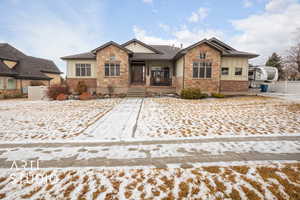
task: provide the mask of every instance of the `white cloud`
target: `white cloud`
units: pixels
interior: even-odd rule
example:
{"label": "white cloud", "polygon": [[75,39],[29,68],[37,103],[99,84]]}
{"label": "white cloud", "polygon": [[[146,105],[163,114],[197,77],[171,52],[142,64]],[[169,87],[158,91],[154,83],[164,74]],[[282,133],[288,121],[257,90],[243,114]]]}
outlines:
{"label": "white cloud", "polygon": [[194,23],[201,21],[203,21],[208,15],[209,10],[206,8],[200,7],[197,11],[192,13],[192,14],[188,19],[189,22]]}
{"label": "white cloud", "polygon": [[266,9],[267,12],[280,12],[285,9],[289,7],[292,4],[297,4],[297,0],[270,0],[266,5],[265,9]]}
{"label": "white cloud", "polygon": [[186,27],[184,26],[179,29],[172,34],[171,38],[167,39],[162,38],[154,36],[152,36],[144,30],[136,26],[134,26],[133,31],[136,38],[146,43],[151,44],[156,44],[173,45],[173,44],[178,47],[182,44],[186,47],[187,46],[199,41],[205,38],[216,37],[221,38],[224,36],[223,35],[222,31],[210,29],[200,29],[191,31]]}
{"label": "white cloud", "polygon": [[159,26],[163,31],[168,32],[170,31],[170,26],[162,23],[160,23]]}
{"label": "white cloud", "polygon": [[242,50],[259,53],[261,56],[255,60],[255,63],[264,63],[266,58],[273,52],[283,53],[293,44],[296,31],[300,26],[300,5],[297,1],[293,0],[271,0],[266,4],[264,12],[260,14],[252,15],[244,19],[236,20],[232,22],[235,29],[241,32],[241,34],[235,35],[231,40],[235,47]]}
{"label": "white cloud", "polygon": [[[85,4],[85,7],[82,6],[80,14],[68,6],[64,7],[64,11],[71,15],[67,16],[75,20],[73,22],[65,21],[63,17],[59,17],[56,13],[53,13],[48,10],[44,10],[43,6],[36,5],[40,10],[33,15],[29,12],[18,13],[11,18],[10,19],[10,24],[7,30],[12,33],[12,36],[5,38],[5,41],[11,44],[22,51],[26,54],[29,55],[53,60],[62,71],[66,72],[65,66],[66,66],[65,62],[60,59],[60,57],[88,51],[96,47],[100,43],[99,39],[101,31],[102,25],[99,21],[99,16],[95,16],[100,10],[92,9],[101,5],[95,4]],[[86,24],[86,19],[93,20]]]}
{"label": "white cloud", "polygon": [[133,30],[135,37],[136,38],[146,43],[151,44],[163,44],[168,45],[175,44],[176,42],[176,40],[170,39],[161,39],[163,38],[148,35],[146,31],[134,25]]}
{"label": "white cloud", "polygon": [[253,2],[250,0],[244,0],[243,2],[243,6],[247,8],[252,7],[253,6]]}
{"label": "white cloud", "polygon": [[153,3],[153,0],[141,0],[145,3],[149,3],[147,4]]}

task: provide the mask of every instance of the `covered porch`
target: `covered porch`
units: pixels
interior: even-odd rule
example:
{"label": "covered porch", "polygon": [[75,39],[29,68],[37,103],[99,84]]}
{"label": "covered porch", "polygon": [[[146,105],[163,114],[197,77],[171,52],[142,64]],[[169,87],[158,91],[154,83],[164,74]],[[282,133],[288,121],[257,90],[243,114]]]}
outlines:
{"label": "covered porch", "polygon": [[130,77],[130,86],[150,87],[159,88],[168,88],[175,87],[175,67],[173,62],[168,60],[155,60],[157,61],[151,60],[152,61],[146,60],[131,60],[130,63],[129,71]]}

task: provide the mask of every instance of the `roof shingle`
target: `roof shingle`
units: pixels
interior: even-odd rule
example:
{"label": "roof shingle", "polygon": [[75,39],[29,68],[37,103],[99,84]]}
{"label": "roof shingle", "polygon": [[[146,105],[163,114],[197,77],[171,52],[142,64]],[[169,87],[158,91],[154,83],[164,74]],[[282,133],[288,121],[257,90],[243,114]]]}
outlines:
{"label": "roof shingle", "polygon": [[[53,61],[45,59],[28,56],[23,53],[17,49],[6,43],[0,43],[0,74],[8,76],[13,76],[16,78],[31,79],[29,78],[35,79],[48,80],[52,79],[44,74],[45,73],[49,73],[60,74],[62,73],[58,68]],[[4,64],[2,60],[10,60],[15,61],[18,63],[11,69]]]}

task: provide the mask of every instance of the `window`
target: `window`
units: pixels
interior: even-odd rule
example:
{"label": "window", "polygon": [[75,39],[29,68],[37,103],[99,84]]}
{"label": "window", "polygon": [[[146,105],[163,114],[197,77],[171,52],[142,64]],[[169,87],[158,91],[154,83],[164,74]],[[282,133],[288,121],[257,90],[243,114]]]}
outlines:
{"label": "window", "polygon": [[4,89],[4,79],[1,79],[0,77],[0,89]]}
{"label": "window", "polygon": [[91,64],[76,64],[76,76],[91,76]]}
{"label": "window", "polygon": [[199,55],[200,60],[201,59],[205,59],[206,57],[206,53],[205,52],[201,52]]}
{"label": "window", "polygon": [[7,89],[13,90],[16,89],[16,83],[15,79],[7,79]]}
{"label": "window", "polygon": [[229,68],[225,67],[224,67],[222,68],[221,69],[221,74],[224,75],[229,75]]}
{"label": "window", "polygon": [[211,78],[212,72],[212,63],[208,62],[194,62],[193,65],[193,78]]}
{"label": "window", "polygon": [[235,68],[235,75],[242,75],[242,68]]}
{"label": "window", "polygon": [[105,69],[105,76],[120,76],[120,64],[108,63],[106,63],[104,67]]}

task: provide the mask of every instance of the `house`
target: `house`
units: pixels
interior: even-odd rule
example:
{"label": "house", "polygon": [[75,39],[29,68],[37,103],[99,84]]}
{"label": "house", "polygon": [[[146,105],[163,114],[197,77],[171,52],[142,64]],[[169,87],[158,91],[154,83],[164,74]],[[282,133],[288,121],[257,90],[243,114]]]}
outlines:
{"label": "house", "polygon": [[15,48],[9,44],[5,43],[0,43],[0,93],[5,94],[23,93],[27,93],[27,87],[31,85],[35,81],[43,84],[47,86],[54,84],[61,84],[61,78],[60,74],[62,73],[54,63],[53,61],[45,59],[28,56],[22,52]]}
{"label": "house", "polygon": [[152,45],[146,44],[136,39],[131,40],[121,45],[111,41],[96,48],[90,52],[62,57],[63,60],[67,61],[67,81],[71,89],[74,91],[79,81],[84,81],[88,86],[92,92],[103,93],[107,93],[109,87],[113,87],[115,93],[127,93],[128,89],[137,87],[143,88],[148,92],[174,92],[178,93],[184,88],[199,88],[204,92],[208,93],[219,92],[246,92],[248,89],[248,60],[259,55],[256,54],[239,51],[215,38],[202,40],[184,49],[177,48],[173,46],[161,45]]}

